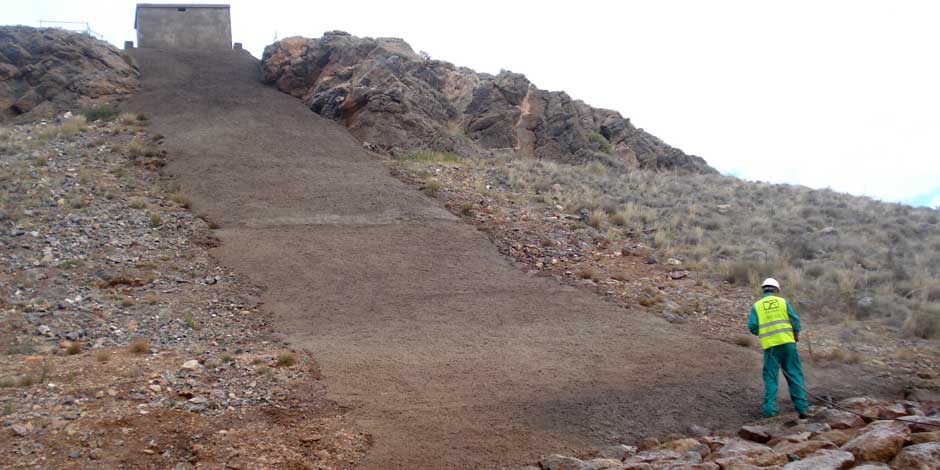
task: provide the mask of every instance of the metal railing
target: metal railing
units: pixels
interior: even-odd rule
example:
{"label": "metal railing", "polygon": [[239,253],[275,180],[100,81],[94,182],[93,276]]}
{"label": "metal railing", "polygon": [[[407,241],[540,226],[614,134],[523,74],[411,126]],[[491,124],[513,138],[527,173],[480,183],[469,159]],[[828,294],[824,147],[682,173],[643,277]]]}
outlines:
{"label": "metal railing", "polygon": [[[71,28],[63,28],[66,29],[77,29],[81,32],[98,39],[104,39],[103,35],[91,29],[90,23],[86,22],[72,21],[61,21],[43,20],[39,20],[40,27],[59,25],[73,25]],[[83,28],[76,28],[74,25],[80,25],[85,27]]]}

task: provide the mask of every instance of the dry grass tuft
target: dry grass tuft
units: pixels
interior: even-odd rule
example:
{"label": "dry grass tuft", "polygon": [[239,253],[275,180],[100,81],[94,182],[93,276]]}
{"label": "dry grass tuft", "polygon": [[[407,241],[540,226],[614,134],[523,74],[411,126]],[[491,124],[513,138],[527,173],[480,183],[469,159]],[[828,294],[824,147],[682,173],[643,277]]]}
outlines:
{"label": "dry grass tuft", "polygon": [[81,353],[83,348],[83,343],[74,341],[68,343],[65,348],[68,355],[76,355]]}
{"label": "dry grass tuft", "polygon": [[133,340],[130,344],[129,348],[131,353],[141,355],[149,353],[150,349],[150,343],[148,339],[142,338],[138,338]]}
{"label": "dry grass tuft", "polygon": [[276,364],[280,367],[291,367],[297,363],[297,359],[296,355],[290,352],[284,352],[277,355],[276,360]]}
{"label": "dry grass tuft", "polygon": [[95,353],[95,358],[97,362],[102,363],[107,363],[111,358],[111,353],[106,350],[97,350]]}
{"label": "dry grass tuft", "polygon": [[589,279],[596,282],[601,279],[601,275],[598,270],[591,266],[583,267],[576,272],[576,276],[581,279]]}

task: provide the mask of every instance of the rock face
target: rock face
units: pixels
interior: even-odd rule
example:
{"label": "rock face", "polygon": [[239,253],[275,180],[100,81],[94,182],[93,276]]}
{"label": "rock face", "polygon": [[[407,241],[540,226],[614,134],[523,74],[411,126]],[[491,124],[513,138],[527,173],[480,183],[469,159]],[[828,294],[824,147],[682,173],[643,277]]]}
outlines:
{"label": "rock face", "polygon": [[390,38],[358,38],[343,32],[330,32],[318,39],[295,37],[284,39],[266,48],[262,59],[263,81],[302,100],[312,111],[344,124],[358,138],[392,154],[427,148],[472,154],[481,150],[510,150],[522,156],[571,163],[599,162],[631,168],[672,169],[705,173],[715,172],[702,158],[688,155],[640,129],[615,111],[594,108],[561,92],[550,92],[536,88],[524,75],[505,71],[495,76],[420,56],[403,40]]}
{"label": "rock face", "polygon": [[130,61],[126,61],[119,50],[107,43],[82,34],[54,28],[35,28],[20,26],[2,26],[0,30],[0,120],[22,115],[29,117],[45,117],[74,106],[115,100],[137,90],[139,71]]}

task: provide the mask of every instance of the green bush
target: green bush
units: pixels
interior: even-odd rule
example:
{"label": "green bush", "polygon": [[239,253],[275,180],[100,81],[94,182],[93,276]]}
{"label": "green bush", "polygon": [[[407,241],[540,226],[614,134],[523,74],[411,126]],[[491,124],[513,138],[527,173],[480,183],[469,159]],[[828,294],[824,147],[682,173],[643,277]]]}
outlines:
{"label": "green bush", "polygon": [[117,110],[107,104],[102,104],[83,108],[79,111],[79,115],[84,116],[88,122],[101,121],[107,122],[115,119],[118,115]]}

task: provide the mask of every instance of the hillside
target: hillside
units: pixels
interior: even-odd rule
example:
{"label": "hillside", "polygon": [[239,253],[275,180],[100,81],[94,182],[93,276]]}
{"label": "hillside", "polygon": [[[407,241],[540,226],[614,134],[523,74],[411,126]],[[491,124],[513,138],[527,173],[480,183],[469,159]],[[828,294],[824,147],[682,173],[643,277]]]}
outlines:
{"label": "hillside", "polygon": [[35,28],[20,26],[0,26],[0,121],[16,117],[23,119],[49,118],[67,110],[104,103],[114,103],[134,92],[139,86],[139,73],[132,59],[108,43],[86,35],[55,28]]}
{"label": "hillside", "polygon": [[[291,57],[289,77],[323,67],[314,88],[294,87],[304,102],[262,83],[263,64],[243,51],[138,50],[103,68],[73,50],[99,46],[78,34],[18,27],[2,50],[36,51],[4,85],[36,83],[37,107],[8,109],[13,120],[0,127],[0,468],[283,468],[358,469],[481,468],[572,470],[930,469],[940,467],[940,358],[937,278],[938,213],[801,187],[751,183],[715,174],[702,160],[669,147],[618,116],[536,88],[517,74],[489,76],[458,68],[460,76],[476,84],[469,93],[446,94],[428,84],[451,65],[417,57],[400,40],[370,40],[332,32],[320,40],[288,39],[268,50]],[[774,274],[804,319],[800,350],[810,391],[838,402],[815,399],[805,421],[781,406],[781,416],[759,422],[761,353],[742,324],[759,279]],[[129,85],[106,94],[92,85],[104,76]],[[440,106],[451,119],[442,121],[422,105]],[[541,112],[531,104],[560,104]]]}
{"label": "hillside", "polygon": [[398,155],[422,148],[450,151],[466,156],[511,151],[521,156],[570,163],[600,162],[611,167],[666,169],[697,173],[716,173],[701,157],[688,155],[639,128],[615,111],[592,107],[561,92],[540,90],[521,74],[504,71],[494,76],[419,55],[404,40],[391,38],[360,38],[335,30],[318,39],[296,37],[284,39],[265,48],[262,61],[264,81],[302,100],[314,112],[343,124],[357,137],[377,150]]}

